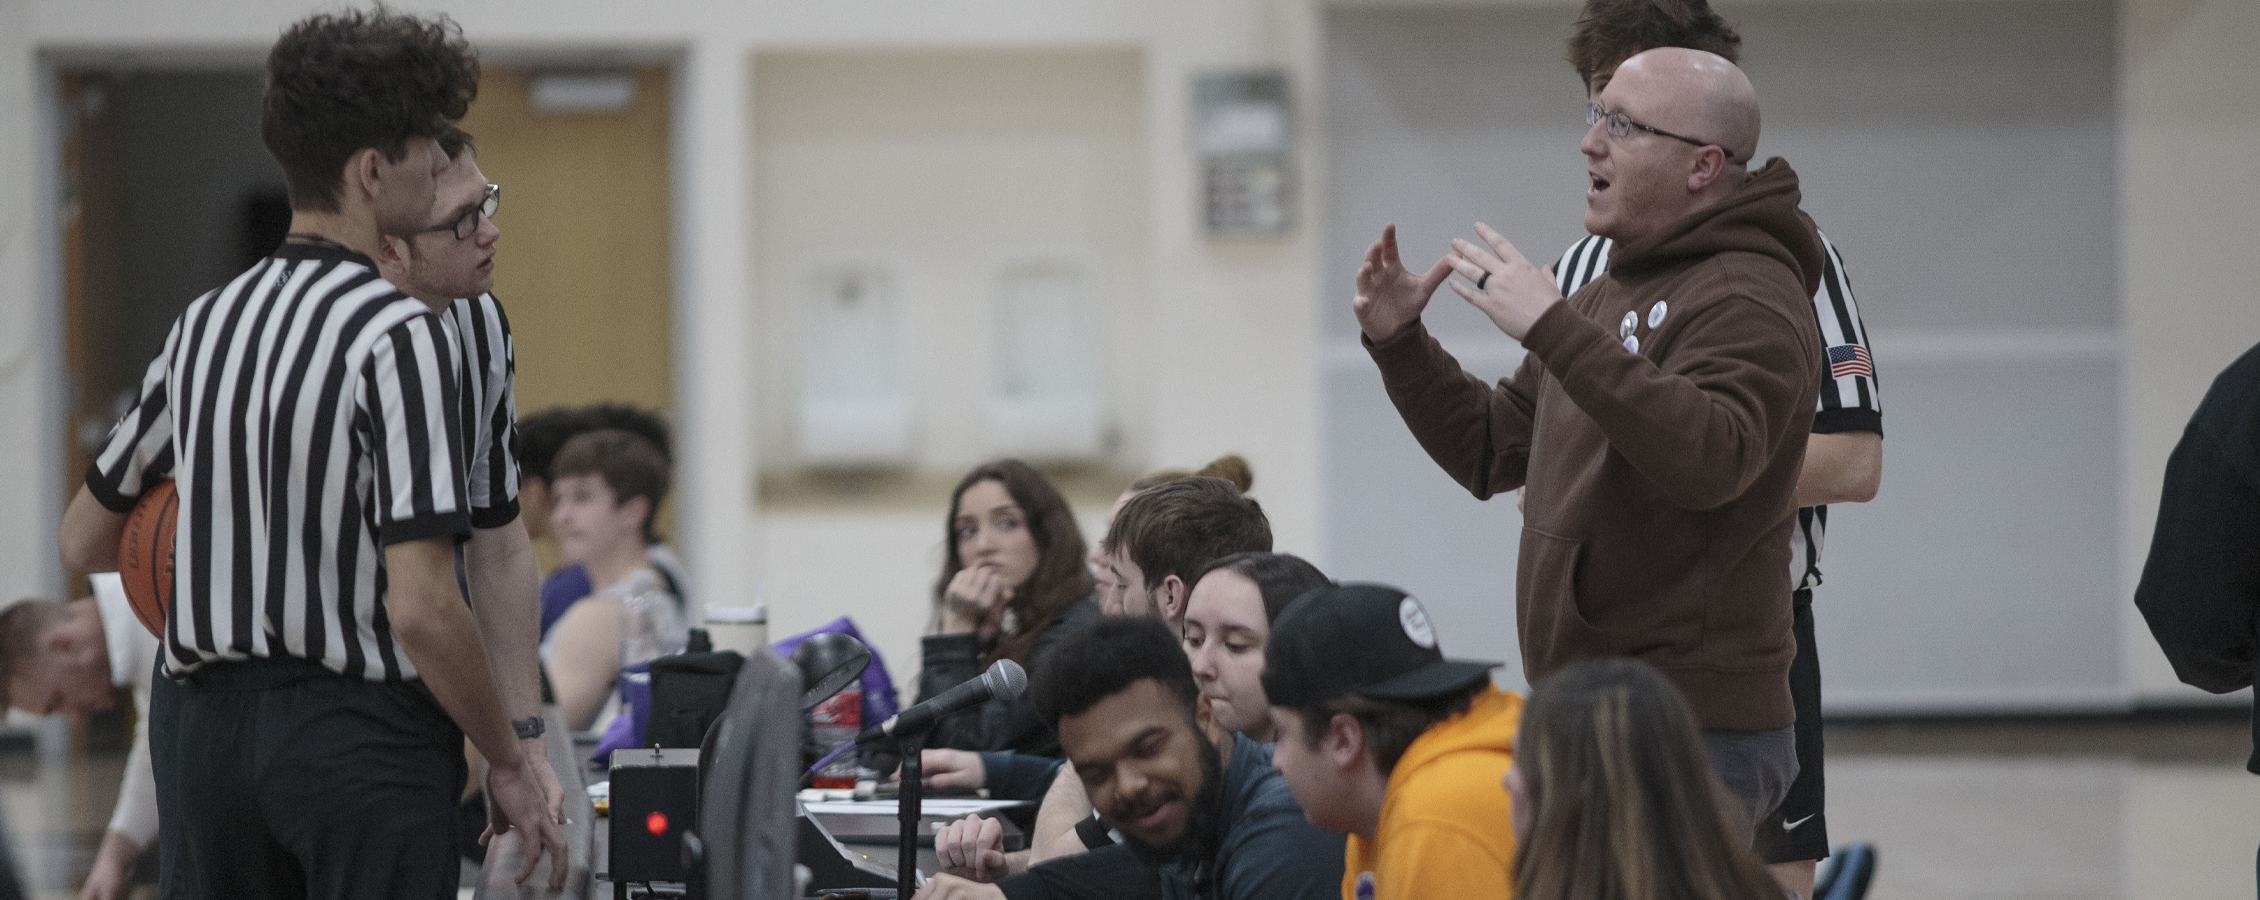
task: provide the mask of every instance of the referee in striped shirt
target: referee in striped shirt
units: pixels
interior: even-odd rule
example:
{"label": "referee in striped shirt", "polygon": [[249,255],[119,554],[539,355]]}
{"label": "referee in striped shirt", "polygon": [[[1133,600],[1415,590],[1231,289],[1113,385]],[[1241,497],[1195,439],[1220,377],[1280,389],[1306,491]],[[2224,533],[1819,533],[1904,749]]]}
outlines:
{"label": "referee in striped shirt", "polygon": [[[491,290],[499,229],[493,218],[500,205],[500,186],[488,183],[478,166],[470,136],[455,130],[438,138],[450,161],[437,179],[434,224],[411,236],[383,236],[374,259],[379,275],[438,315],[461,388],[459,421],[467,455],[473,534],[462,546],[464,584],[483,635],[513,635],[515,640],[485,640],[505,704],[514,710],[540,707],[539,572],[518,500],[519,468],[515,454],[514,354],[507,316]],[[538,715],[513,722],[551,797],[559,790],[540,740],[546,726]],[[488,823],[503,821],[489,814]]]}
{"label": "referee in striped shirt", "polygon": [[506,707],[495,671],[455,575],[455,547],[494,506],[492,483],[473,489],[462,376],[447,323],[379,277],[370,258],[387,234],[410,237],[431,228],[449,158],[439,144],[477,92],[478,64],[452,23],[380,10],[313,16],[287,30],[269,56],[261,135],[284,170],[293,208],[290,241],[226,285],[198,299],[177,319],[136,400],[94,462],[62,525],[65,564],[81,572],[113,566],[124,517],[144,491],[168,477],[180,488],[174,583],[151,719],[152,753],[160,801],[160,889],[166,897],[450,897],[457,889],[451,819],[465,772],[460,746],[466,735],[488,761],[494,828],[523,827],[553,856],[552,884],[566,874],[554,795],[509,717],[538,709]]}
{"label": "referee in striped shirt", "polygon": [[[1754,847],[1784,887],[1803,897],[1812,895],[1817,861],[1828,856],[1820,700],[1821,682],[1811,607],[1812,591],[1822,582],[1818,562],[1825,533],[1828,504],[1872,500],[1880,485],[1882,450],[1880,398],[1865,331],[1838,252],[1823,233],[1824,274],[1812,303],[1829,370],[1820,374],[1819,404],[1798,480],[1798,528],[1792,539],[1793,627],[1797,648],[1790,672],[1799,773],[1779,808],[1758,823]],[[1569,58],[1595,101],[1620,63],[1646,50],[1667,46],[1693,48],[1737,61],[1740,36],[1701,0],[1587,0],[1570,42]],[[1611,240],[1590,234],[1565,252],[1553,269],[1561,294],[1568,296],[1607,271]]]}

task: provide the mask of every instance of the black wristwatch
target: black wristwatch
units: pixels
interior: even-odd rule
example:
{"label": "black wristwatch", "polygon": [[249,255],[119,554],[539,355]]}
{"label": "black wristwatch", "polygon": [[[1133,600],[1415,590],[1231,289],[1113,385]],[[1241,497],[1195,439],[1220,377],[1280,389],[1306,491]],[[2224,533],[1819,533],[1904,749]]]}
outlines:
{"label": "black wristwatch", "polygon": [[518,738],[522,740],[537,738],[546,733],[546,721],[541,716],[533,716],[523,719],[515,720],[511,723]]}

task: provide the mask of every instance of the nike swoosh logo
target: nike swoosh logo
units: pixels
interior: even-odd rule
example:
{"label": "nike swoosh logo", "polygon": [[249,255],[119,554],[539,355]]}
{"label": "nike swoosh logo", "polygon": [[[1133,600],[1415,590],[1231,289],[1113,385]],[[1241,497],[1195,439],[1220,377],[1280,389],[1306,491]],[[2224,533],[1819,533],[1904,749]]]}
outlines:
{"label": "nike swoosh logo", "polygon": [[1784,820],[1782,827],[1785,832],[1792,831],[1804,823],[1817,816],[1818,813],[1794,820]]}

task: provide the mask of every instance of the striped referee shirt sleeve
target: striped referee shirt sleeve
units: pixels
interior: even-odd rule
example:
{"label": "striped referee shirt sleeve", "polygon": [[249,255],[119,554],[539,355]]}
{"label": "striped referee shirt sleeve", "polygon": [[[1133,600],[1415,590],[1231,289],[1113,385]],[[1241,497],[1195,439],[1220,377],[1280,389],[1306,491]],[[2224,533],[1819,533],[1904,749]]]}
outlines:
{"label": "striped referee shirt sleeve", "polygon": [[514,375],[514,345],[506,315],[499,302],[491,294],[458,302],[466,375],[478,383],[462,385],[465,408],[464,426],[474,436],[470,443],[467,473],[472,526],[483,529],[502,527],[517,519],[519,470],[512,449],[515,443]]}
{"label": "striped referee shirt sleeve", "polygon": [[[1853,345],[1867,353],[1871,373],[1878,368],[1839,250],[1822,234],[1825,252],[1822,285],[1812,302],[1824,349]],[[1852,372],[1839,376],[1831,369],[1823,371],[1813,433],[1869,432],[1882,434],[1879,382],[1874,375]]]}
{"label": "striped referee shirt sleeve", "polygon": [[1570,296],[1605,272],[1611,247],[1609,239],[1594,235],[1588,235],[1573,245],[1559,258],[1554,267],[1557,288],[1565,298]]}
{"label": "striped referee shirt sleeve", "polygon": [[109,511],[128,514],[148,487],[171,477],[176,459],[172,410],[169,401],[170,369],[180,335],[182,317],[174,322],[162,351],[149,365],[133,404],[112,430],[106,444],[90,464],[84,481],[91,495]]}
{"label": "striped referee shirt sleeve", "polygon": [[383,546],[433,537],[467,535],[470,527],[463,444],[458,415],[460,399],[454,365],[437,317],[426,313],[403,321],[377,336],[362,367],[358,414],[367,423],[375,477],[378,535]]}

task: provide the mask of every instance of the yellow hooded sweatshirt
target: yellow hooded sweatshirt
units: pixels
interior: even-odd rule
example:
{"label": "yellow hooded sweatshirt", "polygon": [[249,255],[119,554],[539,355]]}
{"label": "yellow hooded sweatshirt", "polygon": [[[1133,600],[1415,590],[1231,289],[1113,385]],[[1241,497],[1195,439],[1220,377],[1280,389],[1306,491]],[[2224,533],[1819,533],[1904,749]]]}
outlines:
{"label": "yellow hooded sweatshirt", "polygon": [[1501,780],[1512,761],[1512,748],[1522,712],[1522,697],[1488,685],[1474,699],[1468,711],[1433,725],[1410,745],[1389,777],[1383,806],[1373,841],[1351,834],[1346,844],[1343,900],[1483,900],[1512,897],[1515,848],[1510,799]]}

